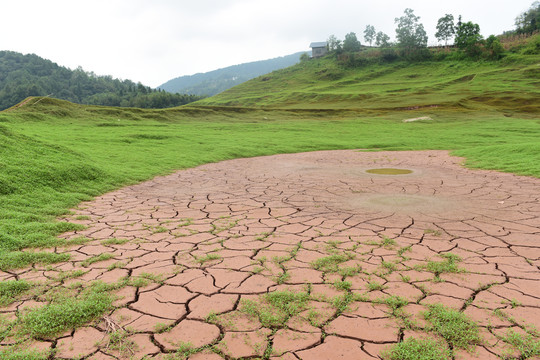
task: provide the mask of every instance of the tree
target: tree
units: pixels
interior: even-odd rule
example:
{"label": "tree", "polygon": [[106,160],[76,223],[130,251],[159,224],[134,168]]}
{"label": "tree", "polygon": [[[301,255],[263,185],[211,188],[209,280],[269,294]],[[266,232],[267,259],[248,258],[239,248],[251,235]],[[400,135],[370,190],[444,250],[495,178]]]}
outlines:
{"label": "tree", "polygon": [[480,45],[483,39],[482,35],[480,33],[480,29],[479,25],[471,22],[461,22],[460,20],[459,25],[456,29],[456,34],[455,43],[457,47],[463,50],[470,56],[477,56],[481,53]]}
{"label": "tree", "polygon": [[338,40],[334,35],[330,35],[327,41],[328,50],[331,52],[338,51],[340,51],[342,46],[341,41],[342,40]]}
{"label": "tree", "polygon": [[386,34],[381,31],[379,31],[376,35],[376,45],[380,47],[385,47],[389,46],[389,43],[390,37]]}
{"label": "tree", "polygon": [[417,49],[426,47],[428,38],[425,30],[423,24],[419,23],[420,17],[414,15],[413,9],[407,8],[404,12],[404,16],[395,19],[395,23],[397,24],[396,33],[398,44],[406,53],[410,53]]}
{"label": "tree", "polygon": [[522,33],[531,33],[537,30],[540,30],[540,1],[535,1],[528,10],[524,12],[517,17],[515,21],[517,28],[517,32],[521,34]]}
{"label": "tree", "polygon": [[439,41],[445,40],[445,47],[447,44],[449,39],[453,37],[455,33],[454,18],[452,14],[447,14],[439,19],[436,27],[437,31],[435,35]]}
{"label": "tree", "polygon": [[301,54],[300,58],[300,62],[305,62],[309,60],[310,58],[308,54],[309,53],[303,52],[305,53]]}
{"label": "tree", "polygon": [[355,52],[360,50],[361,44],[356,35],[354,32],[351,32],[347,34],[346,33],[345,38],[343,44],[343,50],[347,52]]}
{"label": "tree", "polygon": [[499,40],[500,39],[493,35],[490,35],[486,40],[485,44],[486,50],[488,50],[489,54],[492,59],[499,59],[501,58],[503,53],[504,53],[504,48]]}
{"label": "tree", "polygon": [[374,39],[375,39],[376,33],[374,26],[370,25],[367,25],[364,31],[364,38],[366,42],[369,42],[370,46],[371,46]]}

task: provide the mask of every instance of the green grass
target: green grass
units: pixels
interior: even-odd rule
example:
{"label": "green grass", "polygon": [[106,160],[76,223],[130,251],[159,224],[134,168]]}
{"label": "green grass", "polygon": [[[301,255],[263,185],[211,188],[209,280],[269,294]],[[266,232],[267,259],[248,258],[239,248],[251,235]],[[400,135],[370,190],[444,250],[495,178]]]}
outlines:
{"label": "green grass", "polygon": [[24,280],[11,280],[5,281],[0,282],[0,307],[6,306],[10,304],[15,301],[18,296],[26,292],[31,289],[34,285]]}
{"label": "green grass", "polygon": [[424,269],[433,273],[434,273],[436,280],[440,280],[440,275],[444,273],[457,273],[466,272],[466,270],[459,267],[457,263],[461,261],[461,258],[457,255],[450,253],[439,254],[439,256],[445,259],[442,261],[437,261],[429,260],[426,264],[416,267],[419,269]]}
{"label": "green grass", "polygon": [[444,306],[439,304],[434,305],[429,305],[427,311],[423,313],[424,318],[431,324],[427,329],[441,336],[454,349],[460,349],[471,350],[476,345],[481,343],[481,339],[478,325],[461,312]]}
{"label": "green grass", "polygon": [[113,258],[114,258],[114,254],[108,253],[102,253],[102,254],[91,257],[81,262],[82,267],[87,267],[92,264],[109,260]]}
{"label": "green grass", "polygon": [[314,269],[321,271],[326,272],[336,273],[340,271],[340,264],[348,261],[354,258],[354,254],[350,253],[343,252],[339,253],[336,252],[328,256],[317,259],[312,262],[311,265]]}
{"label": "green grass", "polygon": [[288,291],[276,291],[260,296],[259,301],[247,300],[241,300],[239,310],[244,313],[251,315],[259,320],[263,327],[272,328],[280,328],[284,327],[286,322],[292,317],[298,314],[305,309],[310,298],[307,293],[295,293]]}
{"label": "green grass", "polygon": [[207,262],[208,262],[221,259],[221,255],[220,255],[217,253],[208,253],[208,254],[196,258],[196,261],[201,265]]}
{"label": "green grass", "polygon": [[22,332],[27,334],[34,339],[49,338],[62,333],[67,330],[83,325],[99,317],[112,308],[112,297],[105,292],[95,291],[79,299],[67,298],[60,301],[51,303],[39,308],[32,309],[23,314],[20,319]]}
{"label": "green grass", "polygon": [[451,353],[444,343],[430,338],[419,339],[413,338],[409,338],[393,346],[389,349],[382,353],[382,359],[387,360],[448,360],[452,359]]}
{"label": "green grass", "polygon": [[40,351],[33,349],[21,349],[16,346],[5,346],[0,352],[0,358],[3,360],[47,360],[51,358],[50,356],[51,352],[50,350]]}
{"label": "green grass", "polygon": [[519,354],[519,359],[526,359],[538,356],[540,356],[540,339],[530,334],[522,334],[512,330],[508,330],[506,334],[502,338],[503,341],[508,344],[509,347],[508,352],[510,357],[516,350]]}

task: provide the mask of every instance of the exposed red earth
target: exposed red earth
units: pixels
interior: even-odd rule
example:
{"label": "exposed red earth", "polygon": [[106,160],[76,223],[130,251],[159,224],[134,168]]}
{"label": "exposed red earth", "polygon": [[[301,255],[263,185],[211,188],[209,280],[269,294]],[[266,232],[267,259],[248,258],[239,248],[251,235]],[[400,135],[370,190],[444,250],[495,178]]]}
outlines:
{"label": "exposed red earth", "polygon": [[[462,160],[443,151],[373,152],[349,151],[326,151],[232,160],[200,166],[109,193],[80,205],[66,221],[86,224],[86,230],[62,235],[66,238],[86,237],[94,240],[78,246],[53,250],[72,254],[70,262],[0,274],[2,279],[51,280],[62,271],[85,270],[83,277],[61,281],[55,285],[67,287],[73,282],[99,280],[112,283],[127,277],[153,279],[144,287],[127,286],[117,291],[116,308],[99,321],[46,341],[36,341],[32,346],[40,348],[56,347],[56,358],[103,360],[128,358],[167,359],[167,355],[186,345],[200,349],[189,360],[253,358],[292,359],[377,359],[382,350],[406,338],[428,336],[422,314],[429,304],[439,303],[461,311],[479,324],[483,341],[469,352],[457,350],[457,359],[494,359],[509,349],[499,338],[508,330],[540,329],[540,179],[461,167]],[[264,294],[279,292],[304,294],[305,300],[297,311],[283,318],[281,323],[266,323],[255,312],[273,309]],[[125,354],[106,346],[112,328],[129,330],[129,340],[136,345]],[[401,319],[393,316],[391,307],[380,300],[393,295],[407,299],[403,310],[415,324],[415,329],[406,328]],[[455,254],[459,273],[434,273],[427,263],[448,261],[447,253]],[[15,316],[23,307],[43,305],[31,299],[17,302],[2,312]],[[334,299],[349,294],[364,294],[362,300],[355,299],[347,308],[339,309]],[[377,168],[409,169],[409,174],[390,175],[365,172]],[[84,261],[106,252],[114,257],[87,265]],[[101,244],[111,238],[130,240],[122,244]],[[74,220],[86,215],[88,220]]]}

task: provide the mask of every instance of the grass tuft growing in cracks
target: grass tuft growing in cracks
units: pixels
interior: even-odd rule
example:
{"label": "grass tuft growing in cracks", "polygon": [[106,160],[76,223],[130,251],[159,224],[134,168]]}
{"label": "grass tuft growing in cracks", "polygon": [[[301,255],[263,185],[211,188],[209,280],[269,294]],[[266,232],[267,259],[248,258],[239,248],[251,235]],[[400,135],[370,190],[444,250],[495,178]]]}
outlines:
{"label": "grass tuft growing in cracks", "polygon": [[383,360],[448,360],[452,359],[451,352],[443,342],[428,338],[419,339],[413,338],[409,338],[393,346],[381,354]]}

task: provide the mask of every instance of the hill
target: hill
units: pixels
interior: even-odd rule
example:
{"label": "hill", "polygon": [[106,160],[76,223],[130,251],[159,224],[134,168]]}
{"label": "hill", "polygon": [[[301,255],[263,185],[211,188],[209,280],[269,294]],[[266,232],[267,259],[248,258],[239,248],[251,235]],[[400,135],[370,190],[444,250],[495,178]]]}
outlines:
{"label": "hill", "polygon": [[203,96],[212,96],[244,82],[259,76],[273,71],[291,66],[299,62],[300,56],[303,52],[298,53],[266,60],[251,62],[232,66],[204,73],[200,73],[193,75],[179,77],[168,81],[157,88],[167,91],[175,93],[185,93]]}
{"label": "hill", "polygon": [[200,99],[199,97],[189,95],[171,94],[149,88],[139,83],[137,84],[129,80],[114,79],[110,76],[98,76],[91,72],[87,72],[80,68],[71,70],[33,54],[24,55],[16,52],[6,51],[0,51],[0,110],[5,109],[20,102],[29,96],[51,96],[77,103],[84,104],[149,108],[160,108],[178,106]]}
{"label": "hill", "polygon": [[538,113],[540,109],[540,70],[538,66],[540,58],[538,54],[525,55],[520,53],[509,53],[504,59],[495,61],[481,60],[434,55],[431,60],[421,61],[370,59],[366,52],[366,60],[355,66],[350,66],[331,56],[307,61],[298,64],[249,81],[210,98],[204,99],[195,104],[205,106],[224,106],[293,109],[346,109],[367,112],[421,109],[428,111],[435,109],[457,110],[476,109]]}

